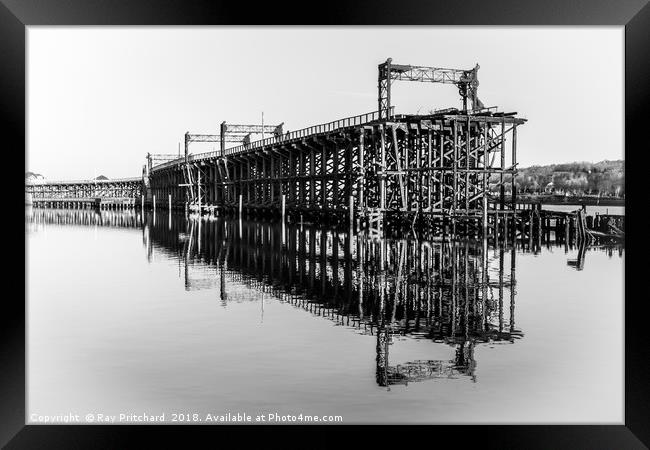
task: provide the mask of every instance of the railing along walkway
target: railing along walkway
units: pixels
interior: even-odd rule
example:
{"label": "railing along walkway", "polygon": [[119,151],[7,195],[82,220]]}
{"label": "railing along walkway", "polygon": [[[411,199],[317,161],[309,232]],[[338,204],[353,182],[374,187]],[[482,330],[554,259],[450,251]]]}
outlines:
{"label": "railing along walkway", "polygon": [[[248,144],[244,144],[226,149],[224,153],[225,156],[253,150],[306,137],[335,131],[339,129],[362,125],[379,120],[379,114],[377,110],[369,113],[349,117],[326,123],[312,126],[280,135],[258,140]],[[221,156],[221,151],[212,151],[203,153],[190,155],[188,157],[188,161],[200,161],[205,159],[209,159]],[[176,165],[185,161],[185,157],[181,157],[155,166],[151,170],[157,170]],[[394,112],[394,107],[391,107],[391,117]]]}

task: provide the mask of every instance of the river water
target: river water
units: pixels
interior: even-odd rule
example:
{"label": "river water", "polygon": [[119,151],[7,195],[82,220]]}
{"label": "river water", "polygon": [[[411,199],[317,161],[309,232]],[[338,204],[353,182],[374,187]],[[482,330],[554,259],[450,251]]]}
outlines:
{"label": "river water", "polygon": [[169,423],[216,423],[228,418],[264,416],[275,423],[303,423],[307,416],[340,416],[343,423],[623,423],[623,247],[579,249],[554,238],[513,243],[424,241],[411,237],[390,240],[300,226],[205,218],[201,220],[163,213],[29,209],[26,214],[27,252],[27,422],[68,422],[67,416],[94,423],[111,416],[130,422],[154,415]]}

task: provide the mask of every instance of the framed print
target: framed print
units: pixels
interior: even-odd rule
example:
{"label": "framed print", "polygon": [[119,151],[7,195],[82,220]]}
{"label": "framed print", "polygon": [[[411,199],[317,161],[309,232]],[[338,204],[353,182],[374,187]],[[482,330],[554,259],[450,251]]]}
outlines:
{"label": "framed print", "polygon": [[25,181],[23,193],[7,197],[25,200],[24,299],[7,295],[3,347],[2,444],[8,448],[133,447],[135,436],[166,442],[192,433],[272,440],[295,431],[317,435],[320,445],[337,445],[337,431],[352,425],[372,426],[363,435],[384,436],[376,426],[410,424],[409,437],[455,439],[461,446],[499,448],[645,448],[650,442],[644,301],[634,293],[629,259],[643,256],[629,238],[641,240],[633,202],[644,190],[634,187],[635,158],[645,146],[650,8],[646,2],[502,2],[454,5],[422,2],[327,5],[317,15],[301,13],[303,8],[202,2],[4,2],[0,9],[4,125],[9,149],[24,148]]}

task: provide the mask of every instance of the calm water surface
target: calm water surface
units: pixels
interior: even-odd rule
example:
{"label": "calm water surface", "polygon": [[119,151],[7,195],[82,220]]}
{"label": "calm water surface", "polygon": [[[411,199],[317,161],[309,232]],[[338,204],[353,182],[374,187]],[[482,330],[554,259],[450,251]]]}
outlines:
{"label": "calm water surface", "polygon": [[31,415],[96,414],[164,414],[168,423],[174,413],[221,414],[340,415],[345,423],[621,423],[623,414],[623,248],[591,248],[581,251],[554,238],[505,244],[462,241],[383,240],[308,227],[222,220],[198,220],[133,212],[42,210],[27,210],[28,421]]}

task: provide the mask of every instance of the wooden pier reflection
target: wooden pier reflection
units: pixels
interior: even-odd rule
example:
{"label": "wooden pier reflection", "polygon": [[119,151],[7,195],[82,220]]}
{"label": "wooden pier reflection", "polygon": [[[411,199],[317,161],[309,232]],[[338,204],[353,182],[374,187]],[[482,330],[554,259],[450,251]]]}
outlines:
{"label": "wooden pier reflection", "polygon": [[[382,386],[431,378],[465,376],[475,379],[473,349],[478,344],[512,343],[524,335],[515,326],[515,246],[501,242],[496,248],[486,240],[457,242],[375,238],[362,232],[357,234],[290,224],[275,224],[222,219],[200,220],[172,216],[172,223],[167,223],[169,216],[161,215],[153,227],[153,217],[148,216],[143,230],[149,252],[158,251],[182,261],[186,290],[214,288],[222,305],[235,301],[260,300],[250,295],[251,289],[361,333],[376,336],[377,383]],[[429,340],[455,348],[455,358],[450,361],[416,361],[393,366],[389,365],[389,347],[396,336]]]}
{"label": "wooden pier reflection", "polygon": [[139,212],[133,211],[110,210],[88,209],[54,209],[26,208],[26,222],[35,225],[71,225],[134,228],[142,227],[142,221],[143,217]]}
{"label": "wooden pier reflection", "polygon": [[[26,213],[28,224],[43,224],[122,227],[140,229],[148,260],[152,261],[156,254],[178,262],[179,274],[187,290],[212,289],[218,302],[225,308],[233,302],[260,301],[260,297],[273,298],[357,332],[376,337],[376,383],[382,387],[437,378],[466,378],[476,381],[475,347],[479,345],[511,344],[524,336],[515,324],[516,274],[517,253],[538,253],[548,248],[578,249],[578,259],[567,264],[581,270],[584,265],[587,247],[578,245],[561,233],[550,232],[513,239],[504,239],[497,234],[495,238],[451,240],[425,240],[413,238],[381,238],[362,232],[357,233],[296,224],[245,221],[233,219],[187,217],[164,212],[157,215],[133,211],[51,210],[34,209]],[[446,360],[418,360],[390,365],[390,348],[396,339],[422,339],[453,347],[453,358]],[[603,247],[611,255],[614,249]]]}

